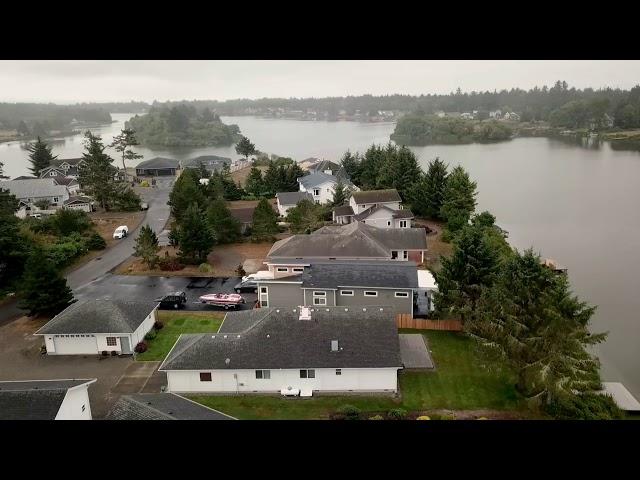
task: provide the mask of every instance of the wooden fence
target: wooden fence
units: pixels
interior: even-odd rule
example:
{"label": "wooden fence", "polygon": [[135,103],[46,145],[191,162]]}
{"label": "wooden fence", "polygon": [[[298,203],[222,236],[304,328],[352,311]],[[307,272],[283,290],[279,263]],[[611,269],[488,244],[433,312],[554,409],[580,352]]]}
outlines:
{"label": "wooden fence", "polygon": [[453,331],[462,331],[462,322],[459,320],[442,320],[420,319],[413,318],[413,316],[409,314],[397,314],[396,319],[397,327],[407,329],[423,329],[430,330]]}

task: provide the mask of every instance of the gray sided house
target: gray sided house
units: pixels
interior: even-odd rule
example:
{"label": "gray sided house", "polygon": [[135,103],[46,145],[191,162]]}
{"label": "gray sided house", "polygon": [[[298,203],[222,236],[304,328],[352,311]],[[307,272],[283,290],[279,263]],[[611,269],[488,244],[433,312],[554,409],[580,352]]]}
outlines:
{"label": "gray sided house", "polygon": [[38,179],[12,180],[0,182],[0,189],[6,189],[20,201],[24,205],[32,207],[36,203],[42,200],[49,202],[50,207],[57,208],[62,206],[69,198],[69,192],[66,186],[56,184],[53,178],[42,178]]}
{"label": "gray sided house", "polygon": [[181,165],[182,169],[193,168],[199,168],[202,166],[208,170],[211,173],[222,170],[225,165],[230,166],[232,162],[230,158],[211,155],[205,155],[181,161]]}
{"label": "gray sided house", "polygon": [[359,262],[319,261],[305,264],[292,265],[278,264],[272,265],[275,275],[274,279],[259,279],[258,284],[260,307],[290,307],[303,306],[326,307],[347,307],[354,306],[361,307],[386,305],[399,314],[414,314],[414,294],[418,289],[418,277],[416,264],[412,262]]}
{"label": "gray sided house", "polygon": [[156,157],[139,163],[136,167],[136,176],[175,176],[176,172],[179,168],[179,163],[177,160],[163,157]]}
{"label": "gray sided house", "polygon": [[99,354],[103,352],[122,354],[132,354],[136,345],[144,339],[145,334],[151,330],[156,320],[157,302],[140,302],[102,299],[100,300],[87,300],[75,303],[56,316],[34,334],[44,337],[47,354],[52,355],[76,355]]}
{"label": "gray sided house", "polygon": [[307,200],[313,203],[314,199],[312,195],[308,192],[280,192],[276,193],[277,207],[279,215],[283,217],[287,216],[289,210],[297,205],[301,200]]}

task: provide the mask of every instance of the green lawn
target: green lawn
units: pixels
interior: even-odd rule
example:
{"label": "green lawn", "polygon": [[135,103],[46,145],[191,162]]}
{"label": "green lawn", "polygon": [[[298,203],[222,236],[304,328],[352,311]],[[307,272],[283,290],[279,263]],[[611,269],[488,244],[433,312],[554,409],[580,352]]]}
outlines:
{"label": "green lawn", "polygon": [[[394,408],[402,408],[411,411],[446,409],[457,410],[517,410],[522,407],[513,386],[513,380],[508,373],[498,368],[489,371],[482,366],[482,361],[477,354],[474,343],[463,335],[449,332],[429,331],[425,333],[437,368],[435,372],[404,372],[400,374],[401,399],[367,396],[338,396],[288,399],[274,396],[189,396],[193,400],[241,419],[316,419],[327,418],[341,406],[347,404],[353,405],[365,412],[384,412]],[[418,333],[414,330],[407,330],[402,333]]]}
{"label": "green lawn", "polygon": [[158,319],[164,323],[164,327],[158,331],[157,337],[152,340],[147,340],[148,347],[147,351],[136,356],[136,360],[141,361],[160,361],[164,359],[182,333],[216,333],[224,317],[224,313],[216,312],[188,312],[158,311]]}

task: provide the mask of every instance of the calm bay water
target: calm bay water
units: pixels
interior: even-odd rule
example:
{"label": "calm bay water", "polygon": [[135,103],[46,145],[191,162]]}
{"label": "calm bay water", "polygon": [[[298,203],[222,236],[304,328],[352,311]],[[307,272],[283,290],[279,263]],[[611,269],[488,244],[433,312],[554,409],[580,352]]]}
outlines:
{"label": "calm bay water", "polygon": [[[605,381],[622,381],[636,397],[640,398],[640,292],[637,280],[640,269],[640,214],[640,154],[636,152],[614,151],[606,143],[595,150],[544,138],[523,138],[504,143],[487,145],[435,146],[412,148],[423,166],[437,156],[450,165],[463,165],[479,185],[478,210],[489,210],[497,217],[499,225],[509,231],[511,244],[520,249],[530,247],[568,267],[572,286],[578,296],[599,307],[592,322],[592,331],[609,331],[608,341],[598,348]],[[361,124],[349,122],[319,122],[238,117],[223,117],[224,123],[236,123],[260,150],[301,160],[309,156],[337,160],[347,149],[364,151],[372,143],[387,143],[393,124]],[[28,174],[27,152],[16,142],[0,145],[0,161],[4,162],[5,174],[12,177]],[[146,159],[161,155],[183,160],[206,153],[237,158],[232,147],[156,150],[138,148]],[[60,158],[80,156],[83,148],[81,135],[58,140],[53,146]],[[119,131],[129,114],[112,114],[117,123],[94,129],[108,143]]]}

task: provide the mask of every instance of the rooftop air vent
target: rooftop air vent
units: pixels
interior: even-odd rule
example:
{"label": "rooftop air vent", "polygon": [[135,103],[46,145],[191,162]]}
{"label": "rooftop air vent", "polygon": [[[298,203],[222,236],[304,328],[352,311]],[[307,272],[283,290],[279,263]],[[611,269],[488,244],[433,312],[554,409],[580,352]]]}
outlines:
{"label": "rooftop air vent", "polygon": [[338,340],[332,340],[331,343],[331,351],[335,351],[334,352],[339,350]]}

